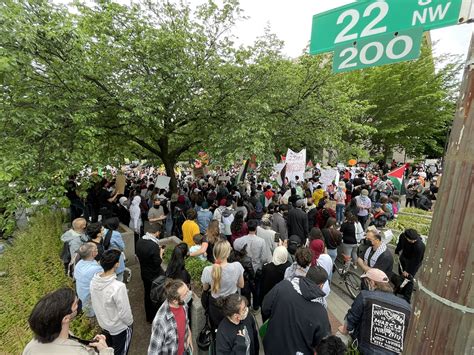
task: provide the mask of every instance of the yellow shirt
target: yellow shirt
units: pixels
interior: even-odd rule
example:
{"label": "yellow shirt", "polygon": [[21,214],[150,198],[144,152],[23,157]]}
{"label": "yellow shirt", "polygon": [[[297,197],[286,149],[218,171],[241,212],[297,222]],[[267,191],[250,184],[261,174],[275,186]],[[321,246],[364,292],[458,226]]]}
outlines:
{"label": "yellow shirt", "polygon": [[200,233],[200,230],[198,225],[195,221],[191,220],[187,220],[183,223],[182,227],[183,237],[183,241],[190,247],[194,245],[193,236]]}
{"label": "yellow shirt", "polygon": [[315,204],[317,207],[319,202],[324,196],[324,190],[322,189],[318,189],[314,191],[312,196],[314,204]]}

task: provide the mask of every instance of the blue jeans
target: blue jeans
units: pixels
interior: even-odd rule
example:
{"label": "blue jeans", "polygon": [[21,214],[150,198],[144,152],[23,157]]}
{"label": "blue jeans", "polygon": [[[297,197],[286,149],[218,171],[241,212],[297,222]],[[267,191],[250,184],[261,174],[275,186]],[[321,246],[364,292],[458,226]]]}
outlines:
{"label": "blue jeans", "polygon": [[337,204],[336,207],[336,219],[337,223],[341,224],[343,222],[344,218],[344,213],[345,205],[343,204]]}

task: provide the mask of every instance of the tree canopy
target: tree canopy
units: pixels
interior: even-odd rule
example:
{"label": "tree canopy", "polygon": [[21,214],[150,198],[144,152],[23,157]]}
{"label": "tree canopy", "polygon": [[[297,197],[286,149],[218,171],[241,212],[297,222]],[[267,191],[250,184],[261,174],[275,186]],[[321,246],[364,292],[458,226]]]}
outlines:
{"label": "tree canopy", "polygon": [[259,160],[272,160],[288,148],[296,150],[306,147],[311,155],[320,155],[323,149],[338,152],[340,158],[361,156],[370,141],[373,149],[388,149],[402,144],[415,152],[424,151],[427,145],[436,150],[439,144],[423,143],[449,126],[452,99],[448,94],[454,68],[436,73],[427,48],[421,60],[341,75],[330,74],[331,55],[310,56],[306,54],[294,59],[282,55],[282,43],[268,28],[250,46],[236,46],[232,28],[244,16],[237,0],[224,0],[220,6],[211,0],[194,8],[182,1],[173,2],[144,0],[127,7],[108,0],[98,0],[93,3],[76,1],[67,7],[53,4],[45,0],[5,0],[0,6],[0,118],[2,141],[0,157],[3,168],[0,174],[0,204],[11,212],[35,198],[62,196],[65,177],[88,166],[119,165],[126,158],[152,158],[162,163],[171,179],[171,188],[176,189],[174,168],[178,160],[192,157],[198,150],[206,150],[213,158],[222,162],[257,154]]}

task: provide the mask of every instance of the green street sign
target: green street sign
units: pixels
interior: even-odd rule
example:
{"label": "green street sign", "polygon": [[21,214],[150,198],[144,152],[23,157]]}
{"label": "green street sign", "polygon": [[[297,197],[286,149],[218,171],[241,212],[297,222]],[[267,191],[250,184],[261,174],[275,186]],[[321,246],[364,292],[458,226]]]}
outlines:
{"label": "green street sign", "polygon": [[415,27],[422,27],[423,31],[458,24],[462,0],[382,0],[380,1],[359,1],[322,13],[313,16],[313,21],[310,48],[310,54],[316,54],[331,51],[339,44],[358,41],[363,38],[390,33]]}
{"label": "green street sign", "polygon": [[336,46],[334,50],[333,67],[333,72],[337,73],[387,64],[416,59],[419,57],[423,32],[423,28],[419,27],[400,31],[396,34],[386,34],[358,40],[355,45],[351,43]]}

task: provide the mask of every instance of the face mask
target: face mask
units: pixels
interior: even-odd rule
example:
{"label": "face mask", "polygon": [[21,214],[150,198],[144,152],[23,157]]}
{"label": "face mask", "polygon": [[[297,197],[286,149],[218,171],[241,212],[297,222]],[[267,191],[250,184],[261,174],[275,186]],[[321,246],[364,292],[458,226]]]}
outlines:
{"label": "face mask", "polygon": [[154,208],[157,209],[160,207],[160,204],[154,204]]}
{"label": "face mask", "polygon": [[191,301],[192,297],[192,291],[189,290],[186,295],[184,299],[185,300],[181,300],[177,303],[180,305],[183,305],[189,303]]}
{"label": "face mask", "polygon": [[241,320],[245,320],[247,317],[249,312],[249,308],[247,307],[246,307],[243,314],[240,315],[241,319]]}

